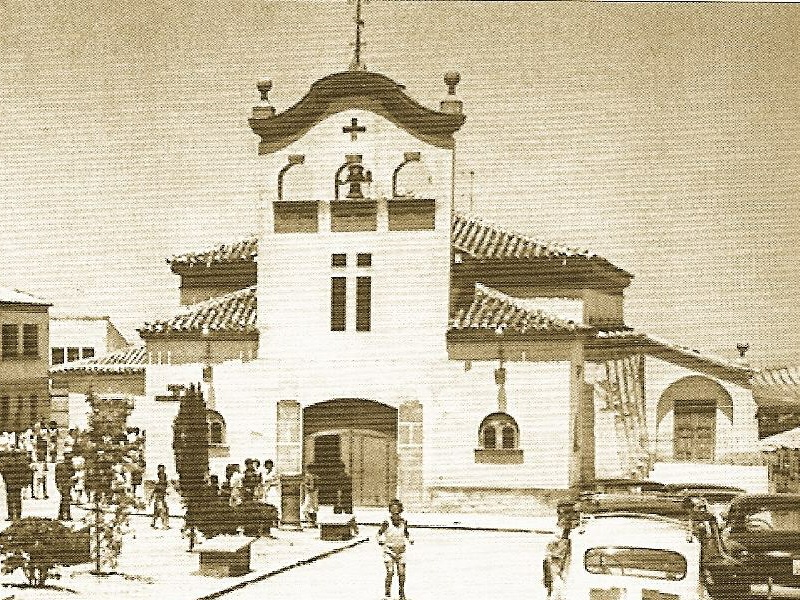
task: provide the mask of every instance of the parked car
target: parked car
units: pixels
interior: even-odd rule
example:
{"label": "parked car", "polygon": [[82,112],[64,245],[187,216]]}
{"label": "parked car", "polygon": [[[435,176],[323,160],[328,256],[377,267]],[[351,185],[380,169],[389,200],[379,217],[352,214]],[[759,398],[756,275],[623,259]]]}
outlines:
{"label": "parked car", "polygon": [[606,493],[642,493],[659,492],[664,490],[665,484],[653,481],[624,478],[600,478],[584,483],[579,486],[579,492]]}
{"label": "parked car", "polygon": [[544,583],[550,598],[589,599],[593,600],[633,598],[647,600],[668,600],[709,598],[706,580],[708,573],[732,562],[723,550],[716,518],[700,499],[657,495],[629,494],[587,494],[572,503],[562,503],[559,508],[559,523],[562,529],[558,537],[549,543],[543,565]]}
{"label": "parked car", "polygon": [[708,598],[701,576],[701,541],[694,533],[690,522],[658,515],[605,513],[591,516],[572,529],[568,537],[560,540],[558,556],[552,555],[549,596],[553,600],[621,600],[630,598],[660,600],[698,600]]}
{"label": "parked car", "polygon": [[706,484],[686,483],[665,484],[663,492],[667,494],[676,495],[687,497],[692,496],[704,499],[709,509],[717,518],[720,522],[724,521],[725,516],[733,499],[746,493],[744,489],[733,486]]}
{"label": "parked car", "polygon": [[717,584],[729,583],[732,579],[747,588],[743,591],[751,597],[784,598],[800,598],[800,495],[790,494],[749,494],[738,496],[731,503],[723,532],[723,539],[729,554],[737,561],[723,572],[712,574]]}

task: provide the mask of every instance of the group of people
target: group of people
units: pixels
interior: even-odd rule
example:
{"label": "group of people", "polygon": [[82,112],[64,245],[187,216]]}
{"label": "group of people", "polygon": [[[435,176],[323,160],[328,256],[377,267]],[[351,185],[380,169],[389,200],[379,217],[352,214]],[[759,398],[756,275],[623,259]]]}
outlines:
{"label": "group of people", "polygon": [[236,506],[246,502],[261,502],[274,505],[280,512],[280,480],[272,460],[266,459],[263,464],[258,459],[250,458],[244,460],[244,470],[241,469],[241,465],[233,463],[226,465],[225,480],[218,485],[217,476],[210,475],[211,484],[219,490],[219,495],[232,506]]}
{"label": "group of people", "polygon": [[[143,435],[134,428],[129,429],[120,439],[106,441],[125,447],[125,456],[115,463],[109,462],[91,473],[87,473],[86,460],[82,455],[88,439],[87,433],[75,428],[69,430],[59,429],[53,421],[48,424],[38,422],[19,432],[0,432],[0,471],[5,483],[9,521],[22,517],[22,499],[47,499],[49,495],[48,482],[52,463],[56,488],[60,496],[58,520],[71,520],[70,504],[91,501],[88,489],[110,489],[112,503],[123,493],[140,494],[144,470]],[[87,479],[100,478],[101,482],[88,482],[102,485],[87,485]]]}

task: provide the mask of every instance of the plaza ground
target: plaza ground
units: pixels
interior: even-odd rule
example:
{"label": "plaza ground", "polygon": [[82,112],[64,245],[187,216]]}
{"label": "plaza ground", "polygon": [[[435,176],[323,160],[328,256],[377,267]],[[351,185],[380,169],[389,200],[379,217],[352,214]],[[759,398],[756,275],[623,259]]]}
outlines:
{"label": "plaza ground", "polygon": [[[117,574],[101,577],[91,574],[92,563],[59,569],[63,577],[47,582],[62,589],[33,589],[16,587],[26,581],[20,571],[0,576],[0,600],[12,595],[18,600],[143,599],[195,600],[207,597],[240,598],[382,598],[383,567],[375,536],[377,525],[387,514],[385,509],[356,509],[355,515],[360,524],[358,536],[348,541],[320,541],[318,529],[291,530],[273,529],[270,536],[257,539],[251,547],[251,573],[240,577],[211,577],[198,574],[199,554],[188,551],[188,539],[181,534],[182,518],[173,516],[170,530],[151,529],[151,518],[144,514],[131,516],[131,531],[125,536]],[[547,541],[555,528],[555,517],[515,517],[487,514],[407,513],[416,543],[409,550],[408,600],[494,597],[535,599],[545,597],[541,582],[541,559]],[[23,499],[23,516],[56,516],[58,507],[58,494],[52,485],[49,499]],[[179,496],[170,495],[171,515],[182,513]],[[0,484],[0,515],[5,516],[5,488]],[[85,509],[73,506],[73,517],[77,520],[85,514]],[[322,520],[331,508],[321,508]],[[0,528],[5,528],[9,522],[0,520]]]}

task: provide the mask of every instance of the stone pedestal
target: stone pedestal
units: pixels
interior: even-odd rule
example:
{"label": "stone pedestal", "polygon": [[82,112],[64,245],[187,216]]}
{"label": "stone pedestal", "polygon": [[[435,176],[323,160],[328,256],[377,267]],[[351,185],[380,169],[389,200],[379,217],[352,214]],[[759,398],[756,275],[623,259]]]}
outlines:
{"label": "stone pedestal", "polygon": [[250,547],[255,538],[244,536],[220,535],[205,541],[196,548],[200,556],[200,567],[199,571],[201,575],[221,577],[231,577],[244,575],[250,571]]}

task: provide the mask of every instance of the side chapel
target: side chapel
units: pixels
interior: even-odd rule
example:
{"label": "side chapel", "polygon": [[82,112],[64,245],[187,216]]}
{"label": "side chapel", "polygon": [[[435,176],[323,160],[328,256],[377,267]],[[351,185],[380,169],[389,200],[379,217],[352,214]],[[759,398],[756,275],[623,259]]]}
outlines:
{"label": "side chapel", "polygon": [[296,104],[280,114],[269,104],[270,80],[257,83],[261,97],[249,120],[262,160],[261,173],[269,199],[259,234],[236,243],[170,258],[170,268],[179,277],[182,308],[173,318],[146,323],[139,332],[147,346],[96,361],[82,361],[53,368],[54,386],[70,396],[72,406],[91,387],[104,393],[132,393],[136,403],[131,422],[147,431],[147,469],[159,463],[172,464],[171,429],[182,385],[201,382],[208,408],[212,469],[222,475],[225,464],[249,457],[273,458],[280,473],[315,472],[324,504],[343,480],[355,506],[384,506],[395,496],[416,510],[538,510],[551,505],[572,486],[597,477],[646,477],[654,461],[731,462],[752,460],[758,439],[755,402],[749,387],[752,368],[652,338],[624,324],[624,293],[633,275],[592,252],[543,242],[453,210],[457,134],[467,119],[457,92],[458,73],[446,73],[447,94],[436,110],[418,104],[399,83],[365,68],[357,57],[349,70],[318,79]]}

